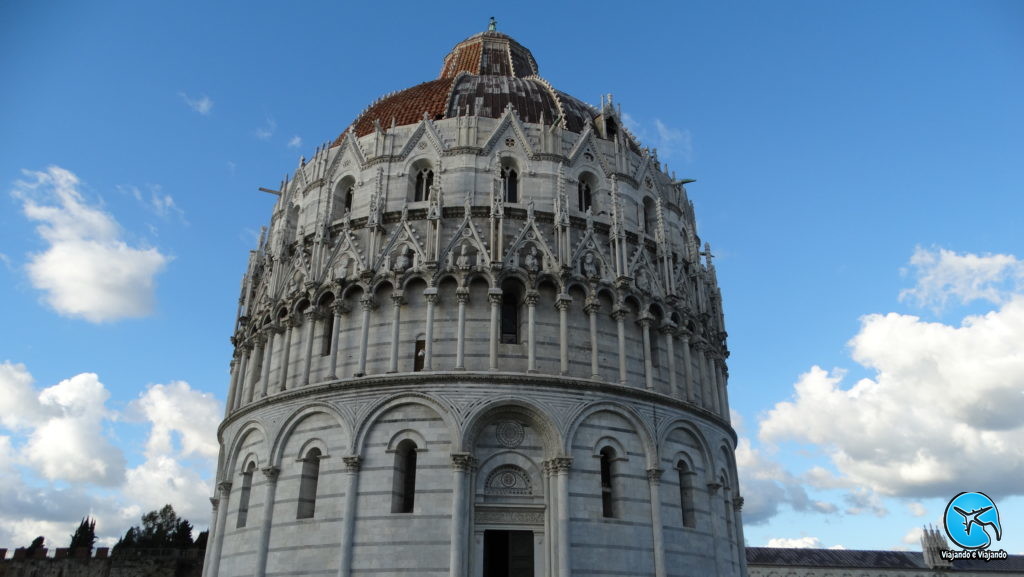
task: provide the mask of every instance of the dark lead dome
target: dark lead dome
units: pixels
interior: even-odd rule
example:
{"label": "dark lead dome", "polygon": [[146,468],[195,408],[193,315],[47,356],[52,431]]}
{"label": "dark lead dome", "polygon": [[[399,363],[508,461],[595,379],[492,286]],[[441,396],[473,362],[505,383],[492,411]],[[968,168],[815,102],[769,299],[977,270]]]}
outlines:
{"label": "dark lead dome", "polygon": [[445,58],[438,78],[383,97],[364,110],[333,144],[338,145],[346,133],[354,132],[358,138],[374,131],[375,122],[385,127],[415,124],[425,116],[435,120],[469,115],[492,118],[499,118],[510,104],[523,122],[551,125],[559,121],[569,131],[580,133],[598,113],[596,109],[575,98],[555,89],[539,75],[537,63],[529,50],[507,35],[489,29],[470,37],[457,44]]}

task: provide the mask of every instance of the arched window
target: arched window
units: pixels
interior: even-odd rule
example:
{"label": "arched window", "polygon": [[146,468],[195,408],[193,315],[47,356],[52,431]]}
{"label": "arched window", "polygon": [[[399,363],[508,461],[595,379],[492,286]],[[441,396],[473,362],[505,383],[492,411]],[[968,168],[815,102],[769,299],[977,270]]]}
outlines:
{"label": "arched window", "polygon": [[340,181],[335,189],[334,202],[332,211],[333,219],[341,218],[344,214],[350,212],[352,205],[355,181],[353,177],[347,176]]}
{"label": "arched window", "polygon": [[425,338],[418,338],[415,342],[414,365],[414,372],[422,371],[425,365]]}
{"label": "arched window", "polygon": [[399,443],[396,449],[392,497],[392,513],[413,513],[415,494],[417,459],[417,445],[411,439],[405,439]]}
{"label": "arched window", "polygon": [[502,286],[503,292],[501,306],[500,339],[500,343],[515,344],[519,343],[519,309],[521,298],[521,293],[518,285],[512,281]]}
{"label": "arched window", "polygon": [[321,315],[322,319],[321,352],[321,356],[326,356],[330,354],[331,350],[332,341],[334,337],[334,316],[332,308],[334,301],[334,295],[327,293],[320,301]]}
{"label": "arched window", "polygon": [[581,177],[581,178],[578,184],[578,207],[581,212],[585,212],[592,207],[592,189],[591,185],[588,181]]}
{"label": "arched window", "polygon": [[347,213],[351,212],[352,203],[354,194],[354,186],[348,186],[346,190],[343,191],[344,197],[344,212]]}
{"label": "arched window", "polygon": [[250,462],[243,473],[241,486],[239,494],[239,502],[236,528],[242,528],[246,526],[249,506],[253,475],[257,466],[254,462]]}
{"label": "arched window", "polygon": [[415,174],[414,195],[413,201],[417,202],[429,200],[430,190],[433,185],[434,172],[429,168],[422,168]]}
{"label": "arched window", "polygon": [[614,506],[615,497],[613,487],[613,461],[615,458],[615,451],[610,447],[604,447],[600,452],[600,474],[602,506],[602,516],[606,518],[611,518],[615,517]]}
{"label": "arched window", "polygon": [[501,168],[502,188],[505,202],[512,203],[518,203],[518,176],[517,172],[514,168],[507,166]]}
{"label": "arched window", "polygon": [[297,514],[297,519],[314,518],[316,499],[320,468],[320,461],[322,454],[320,449],[314,447],[310,449],[302,460],[302,465],[300,481]]}
{"label": "arched window", "polygon": [[696,520],[693,499],[693,480],[694,474],[685,461],[681,460],[677,463],[677,468],[679,480],[680,502],[683,527],[692,528],[696,527]]}
{"label": "arched window", "polygon": [[655,201],[650,197],[645,197],[643,200],[643,215],[642,229],[649,235],[653,235],[657,225],[657,213]]}

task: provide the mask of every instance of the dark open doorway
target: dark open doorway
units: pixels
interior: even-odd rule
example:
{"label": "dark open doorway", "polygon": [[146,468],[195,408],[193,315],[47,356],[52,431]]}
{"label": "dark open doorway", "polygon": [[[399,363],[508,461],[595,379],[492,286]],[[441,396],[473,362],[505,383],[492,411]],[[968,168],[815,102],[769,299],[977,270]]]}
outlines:
{"label": "dark open doorway", "polygon": [[484,535],[484,577],[534,577],[534,568],[533,532],[527,531],[485,530]]}

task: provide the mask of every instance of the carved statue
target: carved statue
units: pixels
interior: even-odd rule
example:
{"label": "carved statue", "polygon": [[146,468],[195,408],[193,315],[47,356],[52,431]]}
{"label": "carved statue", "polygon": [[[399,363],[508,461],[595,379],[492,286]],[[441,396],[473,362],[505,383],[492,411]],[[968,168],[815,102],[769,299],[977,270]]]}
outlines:
{"label": "carved statue", "polygon": [[409,249],[407,246],[403,245],[396,256],[392,269],[393,270],[398,273],[403,273],[410,267],[411,263],[410,259],[408,255]]}
{"label": "carved statue", "polygon": [[536,273],[540,268],[540,263],[539,256],[535,245],[531,245],[529,250],[526,254],[523,261],[523,265],[530,273]]}
{"label": "carved statue", "polygon": [[582,263],[583,275],[589,278],[594,278],[599,277],[599,268],[593,252],[588,251],[585,255]]}
{"label": "carved statue", "polygon": [[460,256],[458,258],[456,264],[459,269],[464,270],[468,270],[471,265],[471,259],[468,253],[468,244],[464,242],[461,246]]}

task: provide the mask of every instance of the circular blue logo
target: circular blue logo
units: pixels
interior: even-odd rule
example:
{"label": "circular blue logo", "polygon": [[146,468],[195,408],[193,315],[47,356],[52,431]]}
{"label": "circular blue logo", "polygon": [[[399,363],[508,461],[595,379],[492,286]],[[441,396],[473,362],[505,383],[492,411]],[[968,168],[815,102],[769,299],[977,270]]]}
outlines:
{"label": "circular blue logo", "polygon": [[953,498],[947,505],[943,519],[945,530],[949,538],[958,546],[964,549],[985,549],[993,542],[989,532],[989,528],[994,531],[995,540],[1001,540],[1001,527],[997,508],[994,502],[984,493],[976,492],[962,492]]}

